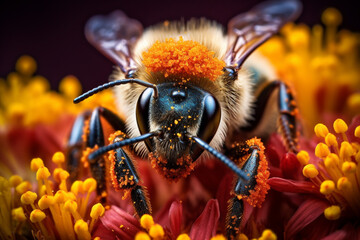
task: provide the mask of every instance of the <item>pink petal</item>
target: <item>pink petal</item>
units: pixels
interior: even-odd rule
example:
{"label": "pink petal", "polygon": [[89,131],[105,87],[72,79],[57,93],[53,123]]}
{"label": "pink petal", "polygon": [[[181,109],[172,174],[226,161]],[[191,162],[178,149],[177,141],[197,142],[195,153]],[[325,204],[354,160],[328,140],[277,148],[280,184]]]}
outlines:
{"label": "pink petal", "polygon": [[219,206],[218,202],[216,199],[213,199],[209,200],[203,212],[202,213],[194,223],[191,229],[190,234],[190,238],[193,239],[209,239],[214,235],[215,235],[220,215]]}
{"label": "pink petal", "polygon": [[321,196],[319,190],[312,182],[306,181],[298,181],[281,178],[275,177],[268,179],[268,183],[272,189],[277,190],[275,191],[294,193],[306,193],[319,194],[319,196]]}
{"label": "pink petal", "polygon": [[343,228],[338,230],[323,238],[321,239],[324,240],[343,239],[360,239],[360,228],[357,228],[357,229],[350,223],[348,224],[346,224]]}
{"label": "pink petal", "polygon": [[182,211],[183,213],[182,205],[179,201],[175,201],[171,204],[169,212],[170,228],[174,236],[177,236],[181,233],[182,219],[183,221],[182,216],[183,218]]}
{"label": "pink petal", "polygon": [[139,221],[133,216],[121,209],[113,205],[112,205],[110,209],[105,212],[104,216],[100,219],[103,225],[109,230],[113,232],[113,237],[118,237],[118,238],[126,240],[127,239],[131,240],[135,238],[136,233],[142,230],[140,226]]}
{"label": "pink petal", "polygon": [[304,228],[311,223],[321,215],[322,215],[324,211],[329,205],[330,204],[326,201],[321,199],[314,198],[312,198],[307,200],[301,205],[288,222],[288,223],[285,228],[285,235],[286,239],[292,239],[299,232]]}

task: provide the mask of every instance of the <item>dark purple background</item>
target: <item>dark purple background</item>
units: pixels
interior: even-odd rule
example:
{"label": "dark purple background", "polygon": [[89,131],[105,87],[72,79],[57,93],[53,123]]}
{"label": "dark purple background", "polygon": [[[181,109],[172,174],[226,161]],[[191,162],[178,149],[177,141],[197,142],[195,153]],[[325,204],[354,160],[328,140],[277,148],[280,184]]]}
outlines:
{"label": "dark purple background", "polygon": [[[38,62],[38,72],[50,80],[53,88],[57,88],[58,83],[65,75],[73,74],[79,78],[87,90],[107,81],[108,76],[112,70],[112,63],[90,46],[85,39],[83,32],[83,28],[87,20],[92,16],[98,14],[106,14],[116,9],[122,9],[128,16],[139,20],[145,27],[166,20],[188,19],[192,17],[206,17],[217,21],[225,25],[234,16],[242,12],[249,10],[252,6],[261,1],[228,0],[208,1],[184,0],[172,1],[129,1],[117,0],[97,1],[91,0],[83,1],[8,1],[0,2],[0,77],[4,77],[14,69],[14,65],[19,56],[26,54],[33,56]],[[358,7],[347,1],[325,0],[303,0],[303,12],[297,22],[303,22],[310,25],[320,23],[320,15],[326,7],[333,6],[339,9],[343,15],[343,23],[341,27],[360,32],[360,19]]]}

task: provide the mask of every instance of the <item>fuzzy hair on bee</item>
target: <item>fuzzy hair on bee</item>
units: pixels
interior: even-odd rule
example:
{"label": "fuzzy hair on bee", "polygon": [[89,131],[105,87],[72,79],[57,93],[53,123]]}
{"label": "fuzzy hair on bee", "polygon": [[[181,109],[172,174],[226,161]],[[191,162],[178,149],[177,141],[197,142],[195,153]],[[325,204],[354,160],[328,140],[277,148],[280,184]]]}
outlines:
{"label": "fuzzy hair on bee", "polygon": [[[133,162],[135,156],[150,160],[152,167],[167,180],[174,181],[187,177],[201,158],[206,159],[212,157],[221,161],[237,175],[233,190],[234,197],[230,201],[227,228],[229,238],[237,235],[241,220],[243,208],[243,200],[258,208],[264,200],[268,188],[267,181],[269,174],[263,144],[259,138],[265,138],[278,128],[289,151],[297,153],[296,107],[294,98],[288,86],[279,80],[270,63],[255,50],[278,31],[286,23],[296,18],[300,14],[301,4],[296,0],[271,0],[258,5],[249,11],[239,15],[230,20],[227,31],[218,23],[204,19],[193,19],[189,21],[170,22],[166,21],[144,30],[139,22],[129,18],[122,11],[116,11],[106,16],[95,16],[88,21],[85,31],[88,41],[107,57],[115,63],[116,67],[110,77],[110,81],[74,99],[75,104],[104,89],[113,88],[118,109],[126,116],[125,122],[116,115],[105,108],[99,107],[89,116],[81,115],[79,122],[88,118],[88,129],[84,130],[84,124],[74,124],[72,139],[81,139],[80,134],[88,134],[86,145],[94,151],[88,155],[96,174],[104,164],[97,164],[97,160],[102,163],[105,153],[109,152],[110,166],[113,185],[116,190],[129,190],[136,211],[139,216],[152,211],[145,189],[139,184],[140,177]],[[112,135],[112,139],[116,139],[106,146],[100,119],[105,119],[116,132]],[[75,153],[73,149],[68,156],[71,160]]]}

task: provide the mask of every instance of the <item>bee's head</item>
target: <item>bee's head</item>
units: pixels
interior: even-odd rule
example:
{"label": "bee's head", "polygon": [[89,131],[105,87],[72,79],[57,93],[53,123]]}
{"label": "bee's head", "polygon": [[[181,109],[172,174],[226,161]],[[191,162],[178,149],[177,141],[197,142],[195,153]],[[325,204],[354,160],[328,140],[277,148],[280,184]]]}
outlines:
{"label": "bee's head", "polygon": [[197,159],[203,151],[200,148],[195,146],[189,136],[197,136],[206,142],[210,142],[214,136],[219,126],[221,116],[220,105],[213,95],[197,87],[185,84],[180,84],[172,82],[162,83],[157,85],[158,91],[158,96],[154,98],[154,90],[150,88],[145,89],[138,100],[136,112],[137,123],[141,134],[158,130],[162,133],[157,137],[151,140],[145,141],[149,151],[167,160],[168,167],[176,168],[178,159],[188,155],[193,161]]}

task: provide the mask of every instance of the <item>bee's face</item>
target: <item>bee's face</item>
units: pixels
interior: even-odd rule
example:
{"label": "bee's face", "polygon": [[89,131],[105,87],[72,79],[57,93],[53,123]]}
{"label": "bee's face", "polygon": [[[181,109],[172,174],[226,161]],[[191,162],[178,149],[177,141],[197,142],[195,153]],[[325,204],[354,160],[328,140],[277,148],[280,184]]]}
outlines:
{"label": "bee's face", "polygon": [[167,159],[169,165],[175,167],[179,158],[184,155],[188,155],[195,160],[201,153],[200,149],[193,147],[191,141],[188,136],[191,135],[201,136],[203,140],[211,141],[219,125],[221,114],[219,103],[214,96],[200,88],[185,84],[179,84],[170,82],[157,85],[159,93],[157,98],[153,98],[153,90],[148,88],[140,95],[137,106],[137,118],[139,129],[141,133],[152,131],[161,130],[161,135],[157,138],[147,143],[149,150]]}

